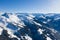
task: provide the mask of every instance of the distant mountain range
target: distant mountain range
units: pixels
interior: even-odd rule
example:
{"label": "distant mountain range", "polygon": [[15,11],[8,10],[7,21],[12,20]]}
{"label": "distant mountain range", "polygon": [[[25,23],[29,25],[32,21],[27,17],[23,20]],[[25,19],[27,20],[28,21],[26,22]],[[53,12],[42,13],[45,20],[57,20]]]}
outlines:
{"label": "distant mountain range", "polygon": [[27,13],[4,13],[0,15],[0,40],[60,40],[60,14],[53,14],[55,13],[48,14],[34,13],[33,14]]}

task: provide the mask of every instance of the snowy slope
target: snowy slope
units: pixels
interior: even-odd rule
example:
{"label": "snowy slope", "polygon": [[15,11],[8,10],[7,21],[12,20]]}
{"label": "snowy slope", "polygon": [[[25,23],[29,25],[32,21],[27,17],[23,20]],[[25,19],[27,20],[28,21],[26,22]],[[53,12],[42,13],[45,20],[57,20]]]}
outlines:
{"label": "snowy slope", "polygon": [[60,34],[60,30],[59,32],[60,26],[59,28],[60,20],[60,15],[59,17],[60,14],[29,14],[25,13],[27,14],[23,13],[14,13],[16,14],[12,13],[5,13],[1,15],[0,16],[0,39],[2,40],[6,39],[4,40],[60,40],[60,36],[59,38]]}

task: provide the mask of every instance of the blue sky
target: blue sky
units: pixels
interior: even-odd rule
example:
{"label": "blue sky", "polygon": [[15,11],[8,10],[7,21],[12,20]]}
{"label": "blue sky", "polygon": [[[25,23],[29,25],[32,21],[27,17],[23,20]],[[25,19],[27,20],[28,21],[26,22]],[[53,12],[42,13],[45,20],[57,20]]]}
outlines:
{"label": "blue sky", "polygon": [[17,12],[30,13],[41,13],[39,12],[46,13],[52,13],[50,12],[56,13],[54,12],[59,13],[60,11],[60,3],[59,5],[60,1],[60,0],[0,0],[0,12]]}

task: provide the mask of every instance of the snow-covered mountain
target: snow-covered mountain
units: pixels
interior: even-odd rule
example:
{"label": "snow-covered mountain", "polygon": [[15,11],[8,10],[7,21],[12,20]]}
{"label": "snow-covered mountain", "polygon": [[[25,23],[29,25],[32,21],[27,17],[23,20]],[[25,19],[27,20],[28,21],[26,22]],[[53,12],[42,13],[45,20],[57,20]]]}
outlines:
{"label": "snow-covered mountain", "polygon": [[60,26],[59,28],[60,24],[60,14],[38,14],[40,13],[35,14],[23,13],[3,13],[5,14],[1,14],[0,17],[0,40],[60,40]]}

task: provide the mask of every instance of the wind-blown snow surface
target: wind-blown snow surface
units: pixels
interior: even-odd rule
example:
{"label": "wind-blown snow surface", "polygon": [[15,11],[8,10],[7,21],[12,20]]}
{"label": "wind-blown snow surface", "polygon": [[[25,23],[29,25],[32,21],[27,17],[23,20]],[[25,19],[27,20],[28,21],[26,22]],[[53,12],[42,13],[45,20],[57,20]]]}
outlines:
{"label": "wind-blown snow surface", "polygon": [[60,14],[37,14],[39,13],[35,14],[21,13],[14,13],[16,14],[12,13],[5,13],[1,15],[0,16],[0,40],[60,40]]}

